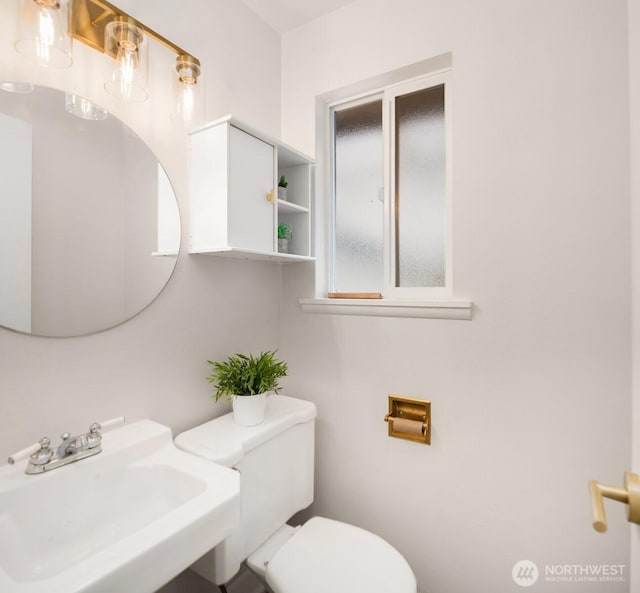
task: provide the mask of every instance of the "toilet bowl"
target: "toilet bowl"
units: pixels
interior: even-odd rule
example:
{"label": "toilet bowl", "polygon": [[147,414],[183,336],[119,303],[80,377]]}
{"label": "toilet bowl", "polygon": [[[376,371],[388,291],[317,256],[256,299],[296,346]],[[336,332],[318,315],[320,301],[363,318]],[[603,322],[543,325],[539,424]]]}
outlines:
{"label": "toilet bowl", "polygon": [[280,395],[270,395],[267,400],[267,408],[264,423],[251,427],[240,427],[234,423],[232,414],[225,415],[178,435],[174,441],[179,448],[212,461],[237,469],[241,475],[241,523],[230,537],[195,563],[191,568],[218,586],[227,582],[239,571],[242,561],[265,582],[274,593],[416,593],[416,579],[408,563],[398,551],[377,535],[349,524],[321,517],[314,517],[301,526],[293,527],[286,523],[295,513],[309,506],[313,499],[314,429],[316,410],[313,403]]}
{"label": "toilet bowl", "polygon": [[274,593],[416,593],[416,582],[412,570],[402,555],[383,539],[370,532],[348,524],[321,517],[313,517],[300,527],[294,529],[295,533],[267,559],[259,550],[247,559],[247,566],[266,582]]}

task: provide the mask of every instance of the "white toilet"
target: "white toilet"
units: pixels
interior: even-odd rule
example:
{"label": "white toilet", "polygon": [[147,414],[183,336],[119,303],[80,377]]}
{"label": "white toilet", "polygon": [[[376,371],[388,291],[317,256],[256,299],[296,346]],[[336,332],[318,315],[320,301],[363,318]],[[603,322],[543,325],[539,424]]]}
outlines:
{"label": "white toilet", "polygon": [[241,516],[238,530],[192,566],[195,571],[217,585],[227,583],[238,571],[243,560],[275,593],[416,593],[416,580],[411,568],[398,551],[375,534],[341,522],[315,516],[300,527],[291,527],[285,523],[295,513],[309,506],[313,500],[315,405],[310,402],[279,395],[268,397],[266,416],[262,424],[252,427],[240,427],[234,423],[232,414],[225,415],[178,435],[175,440],[176,445],[183,450],[220,464],[235,468],[241,473]]}

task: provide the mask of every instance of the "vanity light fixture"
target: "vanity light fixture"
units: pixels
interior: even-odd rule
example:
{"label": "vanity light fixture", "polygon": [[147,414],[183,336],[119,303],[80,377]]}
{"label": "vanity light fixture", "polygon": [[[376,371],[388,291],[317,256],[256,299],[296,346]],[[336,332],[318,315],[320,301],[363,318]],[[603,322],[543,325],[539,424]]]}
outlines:
{"label": "vanity light fixture", "polygon": [[72,38],[113,58],[115,63],[112,77],[104,85],[107,92],[127,101],[145,101],[148,97],[148,42],[153,40],[176,54],[176,65],[178,93],[177,100],[177,111],[186,124],[193,124],[201,87],[198,83],[202,68],[198,59],[118,8],[105,0],[16,0],[18,4],[18,36],[14,45],[20,53],[34,58],[43,66],[70,66],[72,62],[71,50]]}
{"label": "vanity light fixture", "polygon": [[142,29],[136,25],[118,17],[105,27],[105,53],[115,56],[115,66],[111,80],[105,83],[105,89],[111,94],[126,101],[137,102],[145,101],[148,97],[148,55],[147,46]]}
{"label": "vanity light fixture", "polygon": [[36,60],[38,64],[45,67],[64,68],[71,66],[72,62],[72,38],[69,33],[70,13],[71,9],[70,0],[18,0],[18,12],[17,35],[15,42],[15,47],[18,52],[27,57]]}
{"label": "vanity light fixture", "polygon": [[196,110],[202,102],[200,89],[202,85],[198,83],[198,78],[201,74],[201,70],[199,62],[189,55],[181,55],[176,58],[176,70],[178,74],[177,89],[178,96],[177,105],[177,115],[182,119],[185,124],[192,124],[196,118]]}
{"label": "vanity light fixture", "polygon": [[65,110],[70,114],[85,120],[99,121],[107,119],[108,113],[106,110],[85,98],[75,94],[69,93],[65,93]]}
{"label": "vanity light fixture", "polygon": [[105,0],[71,0],[73,4],[71,32],[74,38],[113,58],[116,63],[112,79],[104,85],[109,92],[126,100],[135,101],[145,100],[148,95],[147,81],[148,73],[148,42],[152,39],[176,54],[176,67],[179,92],[177,101],[181,115],[187,124],[194,113],[198,78],[201,72],[199,60],[181,48]]}

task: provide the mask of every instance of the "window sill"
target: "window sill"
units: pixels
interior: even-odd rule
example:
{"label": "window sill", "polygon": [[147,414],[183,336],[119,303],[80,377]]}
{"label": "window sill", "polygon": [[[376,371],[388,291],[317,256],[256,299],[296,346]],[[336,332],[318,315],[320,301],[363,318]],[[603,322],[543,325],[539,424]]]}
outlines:
{"label": "window sill", "polygon": [[391,317],[418,318],[461,320],[472,320],[472,302],[461,300],[390,300],[341,299],[315,298],[313,299],[300,299],[299,303],[303,312],[321,314]]}

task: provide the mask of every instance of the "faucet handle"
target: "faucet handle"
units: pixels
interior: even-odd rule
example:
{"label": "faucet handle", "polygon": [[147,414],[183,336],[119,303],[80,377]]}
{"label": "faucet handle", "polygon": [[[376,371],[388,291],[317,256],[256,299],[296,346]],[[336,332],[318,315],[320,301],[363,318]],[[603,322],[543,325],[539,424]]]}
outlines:
{"label": "faucet handle", "polygon": [[123,424],[125,421],[125,417],[119,417],[103,422],[93,422],[89,428],[89,432],[85,435],[86,445],[86,449],[92,449],[96,447],[101,443],[102,437],[102,432]]}
{"label": "faucet handle", "polygon": [[125,417],[118,417],[106,421],[100,422],[93,422],[89,428],[88,436],[91,441],[95,441],[95,444],[99,443],[101,438],[102,432],[106,431],[119,426],[125,423]]}
{"label": "faucet handle", "polygon": [[44,465],[48,463],[51,459],[53,455],[53,451],[50,447],[51,443],[49,437],[44,437],[39,441],[40,449],[30,456],[30,464],[37,466]]}
{"label": "faucet handle", "polygon": [[50,447],[51,443],[49,437],[43,437],[40,441],[29,446],[15,453],[8,458],[8,463],[12,465],[19,461],[28,457],[30,457],[33,464],[40,465],[46,463],[51,459],[53,453]]}

